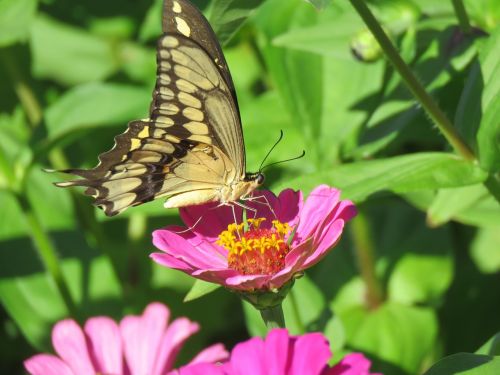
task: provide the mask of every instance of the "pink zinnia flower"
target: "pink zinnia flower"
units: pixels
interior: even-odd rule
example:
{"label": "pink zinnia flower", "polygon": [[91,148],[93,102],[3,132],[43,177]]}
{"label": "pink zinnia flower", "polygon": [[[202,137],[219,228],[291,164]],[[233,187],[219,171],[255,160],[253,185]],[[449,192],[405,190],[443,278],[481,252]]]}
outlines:
{"label": "pink zinnia flower", "polygon": [[345,356],[339,363],[332,367],[328,365],[331,353],[328,341],[322,333],[310,333],[295,337],[289,335],[287,329],[274,329],[267,336],[265,340],[257,337],[248,340],[235,346],[228,361],[222,365],[206,364],[185,367],[180,370],[179,375],[194,375],[198,374],[211,375],[265,375],[269,374],[278,375],[378,375],[370,373],[371,362],[359,353],[353,353]]}
{"label": "pink zinnia flower", "polygon": [[[175,360],[186,339],[198,331],[199,325],[183,317],[179,318],[168,324],[170,312],[165,305],[158,303],[151,303],[146,308],[142,316],[126,316],[118,325],[111,319],[107,317],[94,317],[86,321],[83,331],[74,320],[69,319],[58,322],[54,327],[52,333],[52,342],[57,355],[45,354],[39,354],[35,355],[24,362],[26,370],[32,375],[92,375],[101,374],[124,375],[147,375],[165,374],[172,369]],[[217,362],[226,359],[228,354],[222,344],[215,344],[199,353],[190,363],[190,365],[207,362]]]}
{"label": "pink zinnia flower", "polygon": [[159,264],[182,271],[200,279],[242,291],[271,290],[281,287],[296,275],[320,261],[337,242],[342,234],[344,223],[354,217],[356,213],[354,205],[349,201],[339,199],[340,191],[322,184],[312,191],[304,204],[302,194],[289,189],[282,191],[278,197],[268,191],[258,191],[254,195],[262,195],[258,202],[247,201],[248,206],[255,210],[255,214],[248,210],[247,215],[254,218],[242,224],[242,209],[237,206],[232,207],[209,204],[184,208],[180,210],[181,217],[188,228],[173,226],[153,232],[153,244],[163,252],[150,255]]}

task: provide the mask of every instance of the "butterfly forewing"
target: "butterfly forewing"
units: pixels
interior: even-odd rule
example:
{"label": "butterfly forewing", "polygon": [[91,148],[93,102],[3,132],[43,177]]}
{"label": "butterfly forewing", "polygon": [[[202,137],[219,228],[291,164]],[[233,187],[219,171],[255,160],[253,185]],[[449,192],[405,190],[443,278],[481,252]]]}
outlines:
{"label": "butterfly forewing", "polygon": [[209,24],[197,9],[186,0],[165,0],[163,12],[163,34],[158,43],[157,52],[157,79],[148,119],[130,122],[125,132],[115,137],[115,145],[113,149],[101,155],[99,166],[89,170],[75,169],[64,171],[79,176],[84,179],[58,183],[57,186],[87,186],[85,193],[95,198],[95,204],[103,208],[107,215],[114,215],[129,207],[166,195],[170,208],[207,202],[220,199],[222,187],[243,181],[245,174],[245,155],[240,118],[233,83],[221,49]]}

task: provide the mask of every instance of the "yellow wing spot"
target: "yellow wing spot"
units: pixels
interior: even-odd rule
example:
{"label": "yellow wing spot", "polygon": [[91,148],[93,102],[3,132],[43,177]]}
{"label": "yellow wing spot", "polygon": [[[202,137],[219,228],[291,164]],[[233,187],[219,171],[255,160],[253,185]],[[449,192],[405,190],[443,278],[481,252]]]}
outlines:
{"label": "yellow wing spot", "polygon": [[180,79],[176,81],[176,85],[178,89],[187,93],[195,93],[197,89],[196,86],[189,82],[183,79]]}
{"label": "yellow wing spot", "polygon": [[194,135],[189,136],[187,139],[207,144],[211,144],[211,139],[209,136],[193,134]]}
{"label": "yellow wing spot", "polygon": [[182,112],[185,117],[192,121],[202,121],[204,118],[203,112],[194,108],[192,108],[188,107],[183,110],[183,112]]}
{"label": "yellow wing spot", "polygon": [[180,4],[176,1],[174,1],[173,4],[172,10],[176,13],[180,13],[182,12],[182,8]]}
{"label": "yellow wing spot", "polygon": [[167,36],[163,38],[162,43],[161,43],[163,47],[170,48],[178,47],[179,43],[178,39],[172,36]]}
{"label": "yellow wing spot", "polygon": [[138,137],[141,138],[145,138],[149,136],[149,126],[144,126],[144,128],[138,133]]}
{"label": "yellow wing spot", "polygon": [[189,58],[186,54],[182,52],[177,50],[173,50],[172,53],[172,60],[176,63],[178,63],[185,66],[193,65]]}
{"label": "yellow wing spot", "polygon": [[201,101],[195,97],[189,94],[184,92],[180,92],[179,94],[178,92],[178,98],[182,104],[186,105],[187,106],[196,108],[201,109],[202,105]]}
{"label": "yellow wing spot", "polygon": [[191,32],[191,30],[189,26],[184,19],[179,17],[175,17],[175,19],[177,26],[178,31],[182,34],[188,37],[190,36]]}
{"label": "yellow wing spot", "polygon": [[157,138],[162,138],[166,133],[166,131],[162,129],[158,128],[156,129],[154,129],[153,134],[154,137]]}
{"label": "yellow wing spot", "polygon": [[128,192],[136,188],[142,184],[142,180],[139,178],[126,178],[124,179],[107,181],[101,185],[109,191],[109,196],[114,196],[126,192]]}
{"label": "yellow wing spot", "polygon": [[136,138],[132,138],[131,141],[131,145],[130,150],[134,150],[138,148],[139,146],[140,148],[141,142],[140,140]]}
{"label": "yellow wing spot", "polygon": [[166,142],[158,141],[151,141],[144,145],[142,149],[144,150],[157,152],[166,154],[170,154],[174,152],[175,150],[174,146],[171,144]]}
{"label": "yellow wing spot", "polygon": [[174,97],[174,92],[170,89],[166,87],[160,87],[159,89],[159,93],[164,100],[172,100]]}
{"label": "yellow wing spot", "polygon": [[169,115],[173,115],[177,114],[180,110],[175,104],[169,103],[162,103],[159,108],[161,113],[164,114]]}
{"label": "yellow wing spot", "polygon": [[169,117],[165,116],[158,116],[156,119],[157,126],[160,127],[169,127],[174,125],[174,121]]}
{"label": "yellow wing spot", "polygon": [[204,135],[205,135],[209,134],[209,130],[207,125],[205,123],[192,121],[183,125],[186,130],[193,134]]}
{"label": "yellow wing spot", "polygon": [[180,78],[184,79],[189,82],[190,82],[203,89],[208,91],[214,88],[214,86],[209,80],[198,73],[184,66],[180,65],[175,65],[174,70],[175,74]]}
{"label": "yellow wing spot", "polygon": [[159,75],[160,83],[164,85],[168,85],[171,81],[171,79],[169,75],[164,73]]}
{"label": "yellow wing spot", "polygon": [[160,57],[163,59],[169,59],[171,56],[170,52],[168,50],[164,49],[160,49],[159,52]]}
{"label": "yellow wing spot", "polygon": [[159,65],[161,69],[161,71],[167,71],[171,70],[172,67],[170,63],[164,60],[161,60],[159,63]]}

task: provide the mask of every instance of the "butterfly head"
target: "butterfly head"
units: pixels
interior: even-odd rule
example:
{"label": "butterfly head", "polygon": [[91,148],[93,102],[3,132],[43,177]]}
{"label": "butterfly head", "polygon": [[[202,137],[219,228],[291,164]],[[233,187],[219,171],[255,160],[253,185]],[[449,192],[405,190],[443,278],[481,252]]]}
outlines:
{"label": "butterfly head", "polygon": [[255,173],[246,173],[244,180],[245,182],[249,182],[255,184],[255,188],[259,187],[264,183],[265,179],[265,177],[263,173],[261,172],[257,172]]}

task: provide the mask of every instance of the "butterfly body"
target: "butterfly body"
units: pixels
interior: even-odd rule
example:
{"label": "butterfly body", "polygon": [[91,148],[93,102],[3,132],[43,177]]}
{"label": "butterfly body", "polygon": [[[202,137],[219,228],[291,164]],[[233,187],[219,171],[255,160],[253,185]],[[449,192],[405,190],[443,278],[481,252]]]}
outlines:
{"label": "butterfly body", "polygon": [[234,86],[223,54],[212,29],[201,13],[188,0],[164,0],[163,33],[158,42],[157,51],[157,78],[148,118],[130,122],[126,131],[115,138],[115,145],[113,149],[99,156],[100,164],[91,170],[75,169],[63,171],[79,176],[84,179],[56,183],[57,187],[86,186],[85,194],[95,197],[95,204],[103,209],[107,215],[112,216],[126,209],[160,197],[167,197],[165,204],[166,208],[181,207],[217,201],[223,204],[231,204],[250,195],[263,181],[262,173],[246,174],[245,152],[241,123]]}

